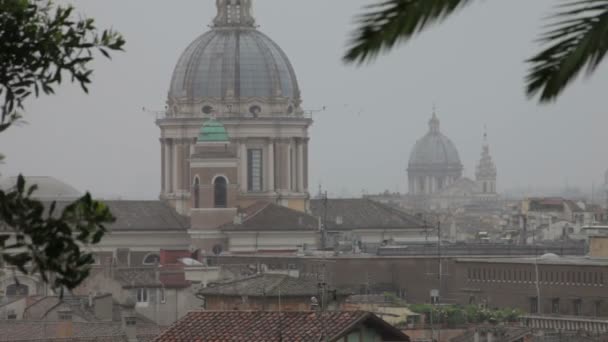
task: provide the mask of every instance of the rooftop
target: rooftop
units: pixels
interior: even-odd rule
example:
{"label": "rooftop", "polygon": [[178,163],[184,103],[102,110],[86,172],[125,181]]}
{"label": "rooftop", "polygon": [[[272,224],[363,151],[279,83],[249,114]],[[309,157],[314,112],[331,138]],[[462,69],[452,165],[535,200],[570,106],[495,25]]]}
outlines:
{"label": "rooftop", "polygon": [[323,337],[323,329],[328,341],[335,341],[361,325],[373,327],[382,336],[383,340],[398,341],[410,341],[407,336],[372,313],[360,311],[340,312],[324,312],[321,318],[318,312],[297,312],[235,311],[201,311],[199,312],[191,312],[177,322],[155,339],[156,342],[193,341],[238,341],[261,342],[298,341],[320,341]]}
{"label": "rooftop", "polygon": [[492,263],[518,264],[531,264],[554,265],[558,265],[589,266],[608,266],[608,258],[602,258],[580,257],[575,256],[553,257],[545,257],[539,256],[538,258],[532,257],[519,258],[509,257],[495,257],[491,258],[485,257],[481,258],[460,258],[455,261],[460,262]]}
{"label": "rooftop", "polygon": [[199,294],[208,295],[241,296],[248,296],[252,297],[263,296],[267,297],[282,296],[318,296],[318,280],[306,278],[297,278],[286,275],[276,274],[259,274],[248,278],[240,279],[199,290]]}
{"label": "rooftop", "polygon": [[[65,342],[70,341],[89,341],[102,342],[127,341],[127,337],[122,328],[122,323],[113,322],[65,322],[57,321],[53,322],[45,321],[27,321],[5,320],[0,322],[0,341],[49,341],[56,340]],[[141,326],[137,325],[137,337],[138,341],[148,341],[161,333],[162,328],[150,325]],[[66,323],[71,324],[71,329],[66,327]]]}
{"label": "rooftop", "polygon": [[308,214],[288,208],[267,202],[260,201],[246,208],[239,213],[242,218],[241,223],[232,223],[221,226],[221,229],[225,231],[313,231],[318,229],[319,224],[317,218]]}
{"label": "rooftop", "polygon": [[[179,215],[175,210],[162,201],[138,201],[116,200],[103,201],[109,208],[112,214],[117,220],[113,223],[106,226],[111,231],[175,231],[177,230],[186,231],[189,226],[189,221],[187,217]],[[58,202],[56,213],[60,213],[70,202]]]}
{"label": "rooftop", "polygon": [[359,199],[329,199],[326,201],[323,199],[315,199],[310,201],[310,208],[313,215],[322,218],[327,217],[326,225],[328,229],[340,230],[360,229],[413,228],[420,228],[424,227],[424,222],[418,218],[403,211],[375,201],[365,198]]}

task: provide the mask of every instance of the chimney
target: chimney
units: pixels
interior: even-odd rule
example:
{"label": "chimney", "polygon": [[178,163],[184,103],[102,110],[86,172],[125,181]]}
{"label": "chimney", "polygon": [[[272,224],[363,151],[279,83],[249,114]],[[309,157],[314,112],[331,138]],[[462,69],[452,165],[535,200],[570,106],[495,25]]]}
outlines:
{"label": "chimney", "polygon": [[125,302],[125,303],[121,305],[121,309],[122,329],[126,336],[128,342],[137,342],[137,325],[135,306],[135,302],[129,297]]}
{"label": "chimney", "polygon": [[103,294],[95,297],[91,295],[91,299],[94,309],[94,313],[96,318],[103,321],[113,321],[113,298],[111,294]]}

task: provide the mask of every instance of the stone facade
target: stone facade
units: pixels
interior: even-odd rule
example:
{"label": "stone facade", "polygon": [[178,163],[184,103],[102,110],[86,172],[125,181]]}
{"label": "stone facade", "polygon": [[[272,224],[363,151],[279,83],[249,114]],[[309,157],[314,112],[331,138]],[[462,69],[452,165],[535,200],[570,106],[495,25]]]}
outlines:
{"label": "stone facade", "polygon": [[[181,214],[189,215],[193,196],[195,172],[203,172],[192,165],[198,163],[190,158],[190,152],[197,147],[196,139],[203,123],[212,116],[225,125],[234,154],[235,166],[231,164],[231,187],[234,191],[236,204],[244,207],[260,200],[271,201],[303,212],[307,209],[308,191],[308,129],[313,122],[301,109],[301,97],[294,70],[284,52],[269,38],[257,30],[249,6],[232,10],[233,3],[226,1],[218,3],[218,14],[210,30],[192,43],[180,58],[175,69],[167,102],[167,113],[156,121],[160,129],[162,181],[161,198],[168,202]],[[226,13],[238,13],[233,16]]]}

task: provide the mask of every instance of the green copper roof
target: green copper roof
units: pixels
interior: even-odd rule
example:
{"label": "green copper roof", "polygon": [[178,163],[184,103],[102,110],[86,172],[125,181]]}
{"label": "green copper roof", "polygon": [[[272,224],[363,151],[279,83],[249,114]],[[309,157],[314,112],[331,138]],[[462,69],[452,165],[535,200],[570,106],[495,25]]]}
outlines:
{"label": "green copper roof", "polygon": [[229,138],[228,134],[223,124],[215,119],[211,118],[204,123],[200,130],[198,140],[200,142],[228,142]]}

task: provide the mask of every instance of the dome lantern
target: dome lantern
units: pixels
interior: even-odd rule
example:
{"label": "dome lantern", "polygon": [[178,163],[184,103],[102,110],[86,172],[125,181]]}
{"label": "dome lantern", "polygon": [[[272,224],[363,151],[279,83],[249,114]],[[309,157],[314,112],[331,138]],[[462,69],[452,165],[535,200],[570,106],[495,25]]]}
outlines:
{"label": "dome lantern", "polygon": [[253,28],[255,24],[255,20],[252,15],[251,0],[216,0],[216,4],[218,12],[216,17],[213,21],[214,27],[249,27]]}

